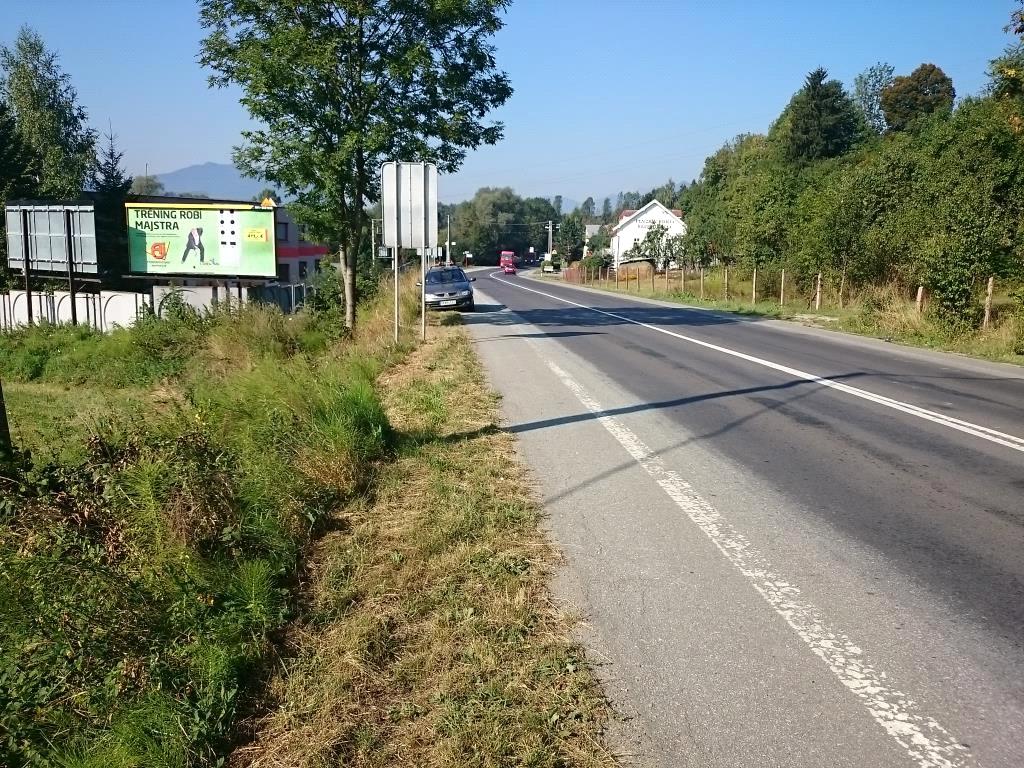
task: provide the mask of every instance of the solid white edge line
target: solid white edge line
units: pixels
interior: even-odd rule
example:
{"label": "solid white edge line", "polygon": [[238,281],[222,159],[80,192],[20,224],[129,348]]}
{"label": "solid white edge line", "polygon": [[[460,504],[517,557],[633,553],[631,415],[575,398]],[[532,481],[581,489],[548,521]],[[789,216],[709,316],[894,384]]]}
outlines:
{"label": "solid white edge line", "polygon": [[549,368],[672,500],[801,638],[814,654],[824,661],[841,683],[861,700],[874,720],[899,744],[920,768],[965,768],[974,764],[968,749],[936,720],[923,712],[911,697],[887,683],[887,675],[873,666],[860,648],[846,635],[826,622],[817,607],[801,598],[801,589],[778,573],[764,555],[676,472],[668,468],[635,433],[614,417],[607,415],[601,404],[554,362],[546,361]]}
{"label": "solid white edge line", "polygon": [[498,278],[495,272],[488,276],[509,286],[540,295],[547,298],[610,317],[731,356],[811,382],[847,393],[854,396],[988,441],[1024,453],[1024,438],[1019,437],[910,404],[768,360],[672,331],[650,324],[600,309]]}

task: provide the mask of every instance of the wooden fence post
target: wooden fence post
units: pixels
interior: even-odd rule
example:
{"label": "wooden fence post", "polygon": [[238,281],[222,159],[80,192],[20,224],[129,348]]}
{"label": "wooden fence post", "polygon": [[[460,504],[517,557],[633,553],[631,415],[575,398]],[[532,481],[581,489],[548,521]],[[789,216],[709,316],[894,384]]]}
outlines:
{"label": "wooden fence post", "polygon": [[724,299],[728,300],[729,296],[728,279],[728,267],[724,267]]}
{"label": "wooden fence post", "polygon": [[705,295],[704,288],[704,284],[705,268],[702,266],[700,269],[700,299],[704,301]]}
{"label": "wooden fence post", "polygon": [[665,288],[666,296],[669,292],[669,269],[668,262],[666,259],[665,270]]}
{"label": "wooden fence post", "polygon": [[820,271],[817,275],[816,288],[815,309],[820,311],[821,303],[821,289],[822,275]]}
{"label": "wooden fence post", "polygon": [[785,269],[783,269],[781,273],[780,301],[780,306],[784,306],[785,302]]}
{"label": "wooden fence post", "polygon": [[651,288],[652,298],[655,294],[655,282],[656,272],[654,264],[652,262],[651,269]]}
{"label": "wooden fence post", "polygon": [[751,304],[755,306],[757,299],[756,300],[757,293],[757,267],[755,266],[753,271],[752,290],[752,297]]}
{"label": "wooden fence post", "polygon": [[921,314],[923,309],[924,295],[924,285],[919,285],[917,290],[916,301],[916,310],[918,314]]}
{"label": "wooden fence post", "polygon": [[994,275],[988,278],[982,329],[987,329],[990,323],[991,319],[992,302],[994,289]]}

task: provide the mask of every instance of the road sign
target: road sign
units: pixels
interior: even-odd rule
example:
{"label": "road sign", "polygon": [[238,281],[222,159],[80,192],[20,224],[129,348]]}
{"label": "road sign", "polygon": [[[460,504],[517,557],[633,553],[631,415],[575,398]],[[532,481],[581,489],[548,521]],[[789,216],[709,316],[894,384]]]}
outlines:
{"label": "road sign", "polygon": [[381,193],[384,228],[383,244],[389,247],[414,249],[435,248],[438,243],[437,208],[437,170],[435,165],[427,163],[386,162],[381,166]]}

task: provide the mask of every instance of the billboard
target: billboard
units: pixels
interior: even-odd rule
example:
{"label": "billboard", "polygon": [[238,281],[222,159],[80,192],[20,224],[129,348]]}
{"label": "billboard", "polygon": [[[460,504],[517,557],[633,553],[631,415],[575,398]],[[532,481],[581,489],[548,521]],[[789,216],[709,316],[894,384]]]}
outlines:
{"label": "billboard", "polygon": [[126,203],[131,272],[152,275],[241,276],[275,277],[276,271],[275,217],[273,209],[242,203]]}
{"label": "billboard", "polygon": [[98,270],[94,206],[91,204],[34,203],[11,203],[4,208],[9,269],[23,270],[25,266],[26,230],[29,262],[29,271],[67,273],[69,269],[78,274],[96,274]]}

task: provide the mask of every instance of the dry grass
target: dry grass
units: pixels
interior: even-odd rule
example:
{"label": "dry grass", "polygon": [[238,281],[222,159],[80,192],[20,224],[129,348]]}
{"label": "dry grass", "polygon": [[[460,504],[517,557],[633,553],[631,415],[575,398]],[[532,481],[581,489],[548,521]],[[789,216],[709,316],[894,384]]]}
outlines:
{"label": "dry grass", "polygon": [[334,531],[321,539],[311,562],[306,609],[289,638],[290,655],[273,683],[274,711],[257,724],[255,740],[234,752],[230,765],[267,768],[290,766],[610,766],[615,764],[600,740],[606,709],[580,651],[569,640],[569,621],[550,601],[546,584],[556,555],[538,528],[538,513],[522,471],[513,459],[513,437],[494,428],[497,411],[464,330],[435,326],[431,341],[382,378],[390,418],[402,436],[398,459],[381,470],[371,499],[338,513]]}

